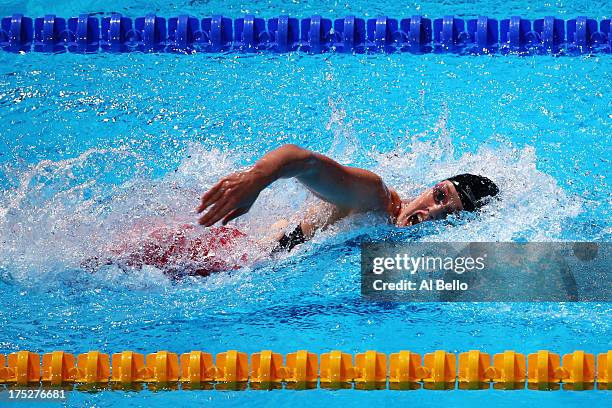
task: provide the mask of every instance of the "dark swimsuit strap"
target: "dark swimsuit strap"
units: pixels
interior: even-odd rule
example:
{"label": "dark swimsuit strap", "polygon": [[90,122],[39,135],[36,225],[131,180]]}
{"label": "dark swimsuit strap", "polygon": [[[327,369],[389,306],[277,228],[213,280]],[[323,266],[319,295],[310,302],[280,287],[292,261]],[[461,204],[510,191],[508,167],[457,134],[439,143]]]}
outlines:
{"label": "dark swimsuit strap", "polygon": [[301,225],[298,225],[292,232],[288,234],[284,234],[282,238],[279,240],[278,245],[273,251],[274,253],[282,251],[286,251],[288,252],[292,250],[296,246],[307,241],[302,230]]}

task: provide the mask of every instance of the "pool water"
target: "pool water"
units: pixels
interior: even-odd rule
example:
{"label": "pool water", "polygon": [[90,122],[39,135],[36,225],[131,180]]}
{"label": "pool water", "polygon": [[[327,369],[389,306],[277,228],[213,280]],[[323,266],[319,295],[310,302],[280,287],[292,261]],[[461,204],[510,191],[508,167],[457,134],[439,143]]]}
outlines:
{"label": "pool water", "polygon": [[[421,55],[307,55],[296,53],[277,55],[65,54],[57,55],[0,53],[0,312],[0,352],[64,350],[75,354],[95,349],[113,353],[128,349],[144,353],[167,349],[179,353],[200,349],[215,354],[232,348],[249,353],[269,349],[285,354],[302,348],[319,354],[336,348],[352,354],[371,349],[386,353],[407,349],[423,354],[441,348],[453,353],[477,349],[493,354],[508,349],[529,354],[543,348],[563,354],[579,349],[598,354],[611,349],[610,303],[457,303],[383,304],[360,299],[360,242],[365,240],[444,241],[611,241],[611,171],[612,86],[611,56],[549,57]],[[502,199],[470,222],[444,221],[398,231],[370,213],[349,218],[279,259],[265,259],[231,272],[173,280],[154,268],[126,271],[111,265],[92,273],[80,268],[83,259],[104,253],[107,243],[142,220],[196,221],[194,209],[201,194],[223,175],[253,163],[261,154],[284,143],[293,143],[331,155],[342,163],[366,167],[381,174],[387,183],[407,197],[448,176],[461,172],[485,173],[500,185]],[[486,398],[497,406],[604,404],[606,392],[470,391],[284,391],[212,391],[72,393],[68,405],[80,406],[197,404],[372,404],[417,402],[421,405],[473,406]],[[511,1],[500,4],[426,2],[374,5],[356,1],[329,6],[312,2],[254,2],[247,7],[234,2],[167,2],[154,8],[165,17],[183,10],[199,16],[219,12],[232,17],[259,10],[264,17],[285,13],[302,16],[318,13],[330,16],[421,13],[433,17],[445,15],[504,17],[521,12],[528,18],[545,15],[606,17],[604,2],[540,3]],[[260,236],[274,220],[298,213],[315,199],[294,181],[281,181],[262,193],[251,212],[234,223],[251,236]],[[150,10],[150,4],[132,0],[129,7],[104,1],[54,3],[13,1],[0,6],[3,15],[18,11],[34,16],[52,12],[66,16],[85,11],[118,11],[134,17]]]}

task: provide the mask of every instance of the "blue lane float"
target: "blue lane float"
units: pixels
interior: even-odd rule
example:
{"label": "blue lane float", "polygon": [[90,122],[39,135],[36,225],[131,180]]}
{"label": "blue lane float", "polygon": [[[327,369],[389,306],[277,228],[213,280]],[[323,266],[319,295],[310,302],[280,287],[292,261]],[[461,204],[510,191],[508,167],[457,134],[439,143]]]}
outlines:
{"label": "blue lane float", "polygon": [[336,19],[334,22],[334,49],[338,52],[348,52],[363,53],[365,49],[366,38],[365,33],[365,20],[354,16],[348,16],[342,19]]}
{"label": "blue lane float", "polygon": [[61,37],[58,45],[61,45],[61,39],[66,38],[66,47],[68,51],[85,53],[98,51],[100,43],[100,29],[98,19],[85,14],[83,14],[78,17],[68,19],[68,28],[65,33]]}
{"label": "blue lane float", "polygon": [[252,15],[247,15],[242,18],[234,19],[234,47],[239,50],[245,52],[253,52],[263,50],[270,47],[270,36],[266,28],[266,23],[264,19],[256,17]]}
{"label": "blue lane float", "polygon": [[284,52],[296,51],[300,46],[299,21],[295,18],[291,18],[287,15],[276,18],[269,19],[267,27],[270,35],[270,50],[281,53]]}
{"label": "blue lane float", "polygon": [[21,14],[15,14],[11,17],[3,18],[0,23],[0,47],[6,51],[18,52],[22,51],[26,51],[30,49],[33,41],[33,23],[31,18],[25,17]]}
{"label": "blue lane float", "polygon": [[57,52],[62,51],[64,47],[63,42],[59,40],[66,31],[66,20],[62,18],[56,18],[55,15],[47,15],[42,18],[36,18],[34,21],[34,35],[33,46],[35,51],[44,52]]}
{"label": "blue lane float", "polygon": [[135,46],[135,32],[132,27],[132,20],[122,16],[119,14],[115,13],[108,17],[101,19],[100,40],[100,48],[106,51],[123,52]]}
{"label": "blue lane float", "polygon": [[319,53],[329,51],[332,41],[331,20],[323,18],[318,15],[316,15],[309,18],[301,20],[301,43],[300,47],[302,51],[313,53]]}
{"label": "blue lane float", "polygon": [[233,43],[233,21],[220,15],[216,15],[209,18],[204,18],[202,21],[202,35],[201,46],[203,51],[212,52],[221,52],[230,50]]}
{"label": "blue lane float", "polygon": [[417,15],[400,19],[383,16],[367,19],[350,16],[334,20],[317,15],[301,19],[284,15],[266,20],[250,14],[234,19],[218,15],[201,19],[190,15],[165,18],[151,14],[133,19],[117,13],[108,16],[100,18],[86,14],[66,19],[51,14],[32,19],[21,14],[15,14],[0,20],[0,49],[15,53],[32,51],[49,53],[70,52],[78,53],[109,52],[167,52],[182,53],[205,52],[285,52],[300,51],[313,54],[327,52],[353,53],[406,52],[417,54],[433,52],[463,54],[580,54],[600,52],[610,53],[612,49],[611,19],[604,19],[600,21],[583,16],[565,21],[551,16],[532,21],[518,16],[498,20],[483,16],[467,20],[448,15],[434,20]]}
{"label": "blue lane float", "polygon": [[139,51],[148,52],[163,51],[166,46],[167,30],[166,19],[157,16],[153,14],[149,14],[144,17],[136,18],[134,22],[134,34],[136,49]]}

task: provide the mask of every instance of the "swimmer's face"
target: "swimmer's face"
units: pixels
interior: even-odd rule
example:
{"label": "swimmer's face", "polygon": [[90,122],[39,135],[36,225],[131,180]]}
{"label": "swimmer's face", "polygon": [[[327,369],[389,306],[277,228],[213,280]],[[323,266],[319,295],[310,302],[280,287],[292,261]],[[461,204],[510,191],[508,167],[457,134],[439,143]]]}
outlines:
{"label": "swimmer's face", "polygon": [[404,204],[397,218],[396,225],[400,227],[411,226],[426,221],[436,220],[445,218],[447,215],[464,210],[460,198],[453,184],[449,181],[445,180],[426,190],[415,199]]}

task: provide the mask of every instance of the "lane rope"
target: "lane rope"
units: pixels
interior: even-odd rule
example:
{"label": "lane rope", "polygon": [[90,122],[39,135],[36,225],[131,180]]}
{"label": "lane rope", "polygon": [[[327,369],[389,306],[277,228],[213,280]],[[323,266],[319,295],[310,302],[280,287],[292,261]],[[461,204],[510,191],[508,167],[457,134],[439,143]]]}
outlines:
{"label": "lane rope", "polygon": [[492,383],[494,388],[509,389],[524,389],[526,383],[529,388],[546,390],[557,389],[563,384],[564,389],[583,390],[594,388],[612,390],[612,350],[596,355],[579,350],[563,355],[544,350],[526,355],[511,350],[493,355],[476,350],[456,354],[441,350],[422,355],[407,350],[386,354],[371,350],[353,355],[336,350],[318,355],[305,349],[284,355],[266,350],[248,355],[235,349],[215,355],[200,351],[193,351],[179,355],[168,351],[160,351],[146,355],[131,351],[123,351],[110,355],[95,350],[77,356],[63,351],[40,354],[28,351],[20,351],[0,356],[0,383],[18,386],[52,385],[59,386],[74,384],[90,385],[109,384],[116,386],[167,385],[177,390],[180,383],[185,388],[196,387],[226,389],[246,389],[248,383],[251,388],[278,388],[283,384],[288,388],[349,388],[353,386],[358,389],[413,389],[422,387],[428,389],[488,389]]}
{"label": "lane rope", "polygon": [[50,14],[35,19],[16,13],[9,17],[2,18],[0,26],[0,48],[10,52],[36,51],[50,53],[70,52],[89,53],[100,51],[119,52],[170,52],[183,53],[206,52],[216,53],[232,51],[245,52],[282,52],[301,51],[309,53],[334,52],[354,53],[383,52],[482,54],[579,54],[601,52],[612,53],[611,19],[596,20],[585,16],[564,20],[552,16],[531,20],[516,16],[499,20],[483,16],[472,19],[464,19],[448,16],[432,19],[417,15],[401,19],[384,16],[366,19],[352,16],[332,20],[318,15],[300,19],[285,15],[268,19],[248,15],[233,19],[218,15],[202,18],[184,14],[176,17],[165,18],[150,14],[132,19],[116,13],[100,18],[85,13],[69,19]]}

